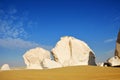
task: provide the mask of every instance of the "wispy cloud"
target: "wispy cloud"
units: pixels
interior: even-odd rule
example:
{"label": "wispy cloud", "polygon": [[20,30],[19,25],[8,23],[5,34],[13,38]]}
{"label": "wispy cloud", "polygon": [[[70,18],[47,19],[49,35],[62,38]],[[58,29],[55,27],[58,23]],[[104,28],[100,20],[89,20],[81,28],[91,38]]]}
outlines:
{"label": "wispy cloud", "polygon": [[5,10],[0,10],[0,16],[1,14],[0,19],[0,38],[9,38],[7,37],[14,38],[20,38],[18,37],[26,38],[28,35],[26,31],[25,31],[23,27],[26,23],[25,22],[21,20],[19,16],[17,16],[13,15],[18,11],[16,9],[12,9],[8,12],[3,11]]}
{"label": "wispy cloud", "polygon": [[13,14],[17,13],[17,9],[14,8],[10,8],[8,12],[8,13]]}
{"label": "wispy cloud", "polygon": [[14,39],[12,38],[6,38],[4,39],[0,39],[0,47],[2,47],[10,49],[19,49],[17,48],[22,49],[28,49],[36,47],[40,47],[44,48],[48,50],[51,50],[53,47],[52,46],[44,45],[39,44],[31,41],[27,41],[19,38]]}
{"label": "wispy cloud", "polygon": [[118,16],[114,18],[114,21],[120,20],[120,16]]}
{"label": "wispy cloud", "polygon": [[4,39],[0,39],[0,46],[6,48],[18,48],[27,49],[35,47],[40,46],[40,45],[34,42],[26,41],[22,39],[18,38],[15,39],[11,38],[6,38]]}
{"label": "wispy cloud", "polygon": [[98,62],[96,63],[102,62],[106,62],[108,58],[110,58],[114,56],[114,49],[111,49],[109,50],[105,52],[103,52],[105,53],[98,56],[97,57],[96,61]]}
{"label": "wispy cloud", "polygon": [[116,38],[112,38],[104,40],[104,43],[108,43],[112,42],[116,40]]}
{"label": "wispy cloud", "polygon": [[10,8],[10,9],[5,11],[5,10],[0,9],[0,47],[2,47],[12,49],[19,48],[23,49],[27,49],[35,47],[42,47],[49,50],[53,47],[45,45],[41,45],[37,43],[36,43],[33,41],[28,41],[27,38],[28,38],[30,34],[29,35],[25,29],[23,28],[28,27],[30,26],[28,25],[32,25],[34,22],[27,20],[26,22],[26,17],[19,15],[17,15],[17,10],[14,8]]}

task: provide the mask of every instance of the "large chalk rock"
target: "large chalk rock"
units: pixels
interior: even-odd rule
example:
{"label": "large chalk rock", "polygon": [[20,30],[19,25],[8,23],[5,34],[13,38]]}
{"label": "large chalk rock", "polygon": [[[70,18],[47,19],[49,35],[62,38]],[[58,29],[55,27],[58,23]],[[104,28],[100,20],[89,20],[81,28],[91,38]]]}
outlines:
{"label": "large chalk rock", "polygon": [[50,59],[50,52],[42,48],[36,47],[38,48],[31,49],[28,51],[23,55],[24,61],[27,66],[27,69],[42,69],[43,68],[42,63],[44,59]]}
{"label": "large chalk rock", "polygon": [[95,61],[95,57],[94,53],[89,47],[86,43],[73,37],[71,37],[65,36],[67,37],[62,37],[60,41],[58,41],[58,42],[55,47],[56,48],[51,49],[53,50],[51,51],[54,57],[54,60],[59,63],[63,65],[61,66],[68,66],[83,65],[96,65]]}
{"label": "large chalk rock", "polygon": [[53,60],[48,59],[44,59],[43,64],[44,68],[50,69],[53,68],[59,68],[63,66],[59,63]]}
{"label": "large chalk rock", "polygon": [[107,61],[110,65],[111,63],[111,66],[120,66],[120,58],[118,56],[114,56],[114,57],[108,59]]}
{"label": "large chalk rock", "polygon": [[10,70],[10,68],[8,64],[4,64],[1,68],[1,70]]}

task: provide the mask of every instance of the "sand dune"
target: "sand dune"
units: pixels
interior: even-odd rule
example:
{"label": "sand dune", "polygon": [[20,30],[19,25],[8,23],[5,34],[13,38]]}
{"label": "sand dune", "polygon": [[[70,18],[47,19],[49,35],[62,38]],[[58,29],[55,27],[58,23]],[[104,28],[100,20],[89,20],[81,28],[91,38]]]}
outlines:
{"label": "sand dune", "polygon": [[0,80],[120,80],[120,68],[105,67],[89,66],[79,66],[75,67],[76,66],[72,67],[66,67],[57,69],[43,70],[18,70],[2,71],[0,73]]}

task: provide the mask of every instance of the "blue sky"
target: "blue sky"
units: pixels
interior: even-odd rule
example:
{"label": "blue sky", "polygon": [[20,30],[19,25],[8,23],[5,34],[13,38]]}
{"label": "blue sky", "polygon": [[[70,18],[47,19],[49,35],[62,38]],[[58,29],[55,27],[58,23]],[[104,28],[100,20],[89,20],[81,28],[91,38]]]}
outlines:
{"label": "blue sky", "polygon": [[120,26],[120,1],[118,0],[0,0],[0,66],[5,63],[7,63],[11,66],[23,66],[24,64],[22,56],[25,52],[26,51],[32,48],[39,46],[49,50],[53,47],[54,47],[58,40],[63,36],[72,36],[77,38],[86,42],[95,53],[97,62],[105,61],[109,57],[113,56],[114,52],[116,39]]}

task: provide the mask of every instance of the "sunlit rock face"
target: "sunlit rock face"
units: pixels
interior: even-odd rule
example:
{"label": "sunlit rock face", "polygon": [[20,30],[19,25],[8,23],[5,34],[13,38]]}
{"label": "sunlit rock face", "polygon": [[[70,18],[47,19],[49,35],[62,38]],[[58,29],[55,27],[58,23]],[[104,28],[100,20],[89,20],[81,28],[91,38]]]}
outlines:
{"label": "sunlit rock face", "polygon": [[10,70],[10,68],[8,64],[4,64],[1,68],[1,70]]}
{"label": "sunlit rock face", "polygon": [[53,60],[48,59],[44,59],[43,64],[44,68],[50,69],[53,68],[59,68],[63,66],[59,63]]}
{"label": "sunlit rock face", "polygon": [[51,49],[53,50],[51,51],[54,57],[54,60],[59,63],[63,65],[61,66],[69,66],[84,65],[96,65],[95,61],[95,57],[94,53],[89,47],[86,43],[73,37],[71,37],[65,36],[67,37],[62,37],[60,41],[58,41],[58,42],[55,47],[56,48]]}
{"label": "sunlit rock face", "polygon": [[27,69],[43,69],[42,63],[44,59],[50,59],[50,52],[42,48],[38,48],[40,47],[32,49],[31,49],[28,51],[23,55],[24,61],[27,66]]}
{"label": "sunlit rock face", "polygon": [[115,56],[111,58],[106,61],[112,65],[110,66],[120,66],[120,58],[117,56]]}

